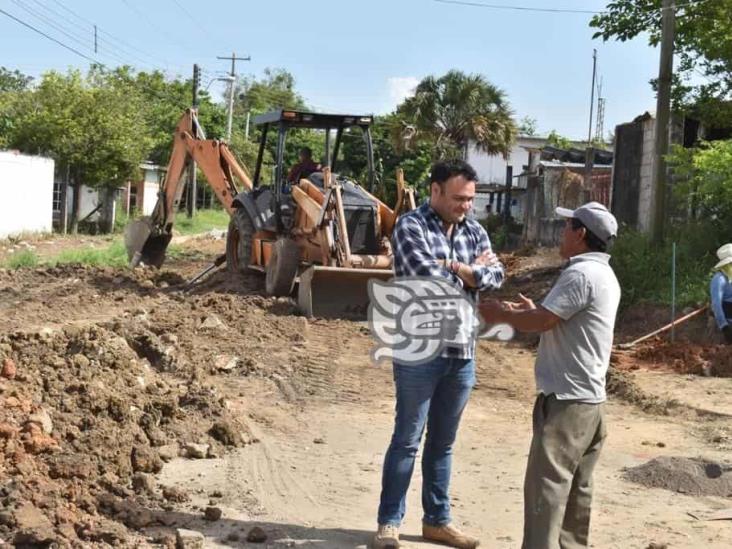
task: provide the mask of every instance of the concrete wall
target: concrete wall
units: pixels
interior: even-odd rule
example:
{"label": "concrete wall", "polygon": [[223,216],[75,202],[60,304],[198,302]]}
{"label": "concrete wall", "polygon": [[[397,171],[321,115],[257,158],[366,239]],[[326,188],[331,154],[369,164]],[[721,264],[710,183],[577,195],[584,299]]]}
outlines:
{"label": "concrete wall", "polygon": [[650,227],[653,197],[652,185],[655,143],[655,118],[649,118],[643,122],[643,140],[640,171],[638,215],[638,229],[644,232],[650,232]]}
{"label": "concrete wall", "polygon": [[142,199],[138,208],[142,210],[143,215],[151,215],[157,202],[159,186],[156,176],[154,181],[148,181],[147,176],[146,179],[138,188],[138,192],[142,191]]}
{"label": "concrete wall", "polygon": [[8,151],[0,151],[0,238],[24,232],[51,232],[53,215],[52,209],[54,172],[54,161],[48,158],[24,155]]}

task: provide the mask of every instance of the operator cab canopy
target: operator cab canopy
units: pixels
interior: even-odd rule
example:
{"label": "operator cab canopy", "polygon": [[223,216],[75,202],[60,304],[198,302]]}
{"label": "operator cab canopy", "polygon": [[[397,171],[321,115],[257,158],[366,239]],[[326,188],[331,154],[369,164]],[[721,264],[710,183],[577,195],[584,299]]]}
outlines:
{"label": "operator cab canopy", "polygon": [[316,113],[284,109],[278,109],[254,117],[254,125],[275,124],[282,124],[287,127],[307,128],[316,129],[333,129],[344,128],[352,126],[359,126],[365,129],[373,123],[373,117],[369,115],[348,115]]}
{"label": "operator cab canopy", "polygon": [[[325,130],[324,156],[322,166],[328,166],[332,173],[336,173],[339,153],[344,132],[357,127],[361,129],[365,141],[367,178],[365,185],[372,193],[374,189],[374,174],[373,145],[371,137],[370,128],[374,120],[372,115],[332,114],[307,112],[289,109],[277,109],[254,117],[254,125],[262,127],[261,135],[253,182],[255,188],[259,186],[263,159],[269,129],[273,128],[277,133],[277,140],[275,156],[275,178],[278,184],[275,188],[286,183],[285,178],[286,172],[284,165],[285,143],[288,130],[293,129],[302,129]],[[335,129],[335,141],[331,144],[331,131]]]}

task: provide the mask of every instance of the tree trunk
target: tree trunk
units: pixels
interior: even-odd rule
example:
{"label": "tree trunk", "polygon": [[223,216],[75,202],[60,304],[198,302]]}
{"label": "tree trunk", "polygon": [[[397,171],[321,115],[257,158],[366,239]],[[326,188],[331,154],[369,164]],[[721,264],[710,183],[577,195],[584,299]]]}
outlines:
{"label": "tree trunk", "polygon": [[69,232],[73,234],[77,234],[80,209],[81,195],[81,185],[77,174],[75,174],[72,186],[73,191],[72,208],[69,226]]}
{"label": "tree trunk", "polygon": [[100,227],[102,232],[106,234],[112,233],[114,226],[115,210],[116,188],[106,188],[102,190],[102,195],[103,205],[101,211]]}

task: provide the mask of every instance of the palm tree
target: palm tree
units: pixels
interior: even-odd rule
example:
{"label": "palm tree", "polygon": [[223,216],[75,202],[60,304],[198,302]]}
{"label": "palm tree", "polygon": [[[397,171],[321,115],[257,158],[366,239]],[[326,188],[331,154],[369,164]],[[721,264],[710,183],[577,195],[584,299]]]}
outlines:
{"label": "palm tree", "polygon": [[435,143],[435,157],[459,156],[467,157],[468,147],[471,142],[479,149],[489,154],[501,154],[507,156],[517,134],[517,127],[504,92],[492,84],[482,75],[469,75],[457,70],[452,70],[441,77],[428,76],[419,83],[413,96],[406,100],[396,109],[403,126],[395,132],[395,144],[404,146],[406,135]]}

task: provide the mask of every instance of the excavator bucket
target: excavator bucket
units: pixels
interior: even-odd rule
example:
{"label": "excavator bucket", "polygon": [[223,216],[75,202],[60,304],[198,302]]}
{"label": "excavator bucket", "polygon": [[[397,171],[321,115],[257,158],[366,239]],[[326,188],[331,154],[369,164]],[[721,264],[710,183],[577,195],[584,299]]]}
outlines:
{"label": "excavator bucket", "polygon": [[392,269],[365,269],[317,266],[312,266],[301,273],[299,278],[298,299],[298,305],[301,312],[307,317],[340,318],[363,320],[367,318],[369,301],[368,288],[368,281],[375,278],[386,282],[394,276]]}
{"label": "excavator bucket", "polygon": [[125,243],[130,267],[134,267],[141,263],[159,268],[163,264],[165,257],[165,252],[172,237],[170,233],[163,233],[156,229],[151,221],[150,217],[143,217],[130,223],[125,230]]}

